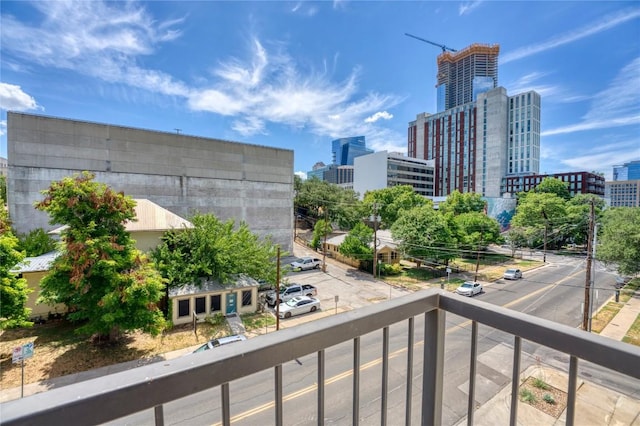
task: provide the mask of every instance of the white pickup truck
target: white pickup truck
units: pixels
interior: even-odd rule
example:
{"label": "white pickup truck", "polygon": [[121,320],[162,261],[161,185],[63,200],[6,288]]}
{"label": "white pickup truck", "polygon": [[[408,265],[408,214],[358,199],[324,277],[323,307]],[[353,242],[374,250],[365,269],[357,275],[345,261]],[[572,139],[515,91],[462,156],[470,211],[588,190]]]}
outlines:
{"label": "white pickup truck", "polygon": [[294,271],[298,271],[316,269],[320,268],[323,262],[319,258],[307,257],[302,257],[290,263],[291,269]]}
{"label": "white pickup truck", "polygon": [[[294,284],[287,286],[281,286],[280,290],[280,294],[278,298],[279,302],[285,302],[296,296],[307,296],[312,297],[317,295],[317,290],[315,286],[307,284]],[[271,306],[275,306],[276,302],[276,293],[277,292],[273,291],[268,292],[266,297],[267,303]]]}

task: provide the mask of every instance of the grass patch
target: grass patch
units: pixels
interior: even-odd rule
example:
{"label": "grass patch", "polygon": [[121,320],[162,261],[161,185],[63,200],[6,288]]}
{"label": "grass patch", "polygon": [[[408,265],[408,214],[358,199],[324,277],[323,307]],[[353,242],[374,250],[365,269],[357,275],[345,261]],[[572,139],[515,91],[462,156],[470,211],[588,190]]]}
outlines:
{"label": "grass patch", "polygon": [[591,328],[592,332],[599,333],[604,329],[620,310],[623,304],[612,301],[609,302],[603,307],[593,316],[592,321]]}
{"label": "grass patch", "polygon": [[632,280],[623,287],[621,291],[620,298],[620,302],[625,303],[629,300],[640,287],[640,277]]}
{"label": "grass patch", "polygon": [[242,321],[247,331],[264,328],[270,326],[276,325],[276,318],[270,313],[266,312],[264,313],[253,313],[241,314]]}
{"label": "grass patch", "polygon": [[634,322],[630,328],[627,332],[623,339],[623,342],[629,343],[633,345],[640,346],[640,315],[636,317]]}
{"label": "grass patch", "polygon": [[535,378],[533,381],[533,385],[537,388],[544,390],[549,390],[550,388],[550,386],[540,378]]}
{"label": "grass patch", "polygon": [[535,395],[529,389],[523,388],[520,391],[520,397],[522,402],[533,403],[537,402],[536,401]]}

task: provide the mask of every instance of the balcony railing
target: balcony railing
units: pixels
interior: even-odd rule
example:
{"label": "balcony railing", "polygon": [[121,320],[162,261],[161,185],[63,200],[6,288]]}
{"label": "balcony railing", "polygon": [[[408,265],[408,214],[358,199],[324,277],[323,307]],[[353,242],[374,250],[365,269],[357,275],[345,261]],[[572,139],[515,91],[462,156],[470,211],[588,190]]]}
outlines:
{"label": "balcony railing", "polygon": [[[359,425],[361,353],[361,337],[375,331],[382,331],[382,365],[380,412],[380,424],[387,425],[387,403],[389,371],[389,330],[392,324],[407,322],[407,349],[417,347],[414,337],[417,321],[424,321],[424,342],[421,360],[414,360],[414,350],[407,350],[405,413],[405,423],[410,425],[413,410],[420,410],[421,425],[442,425],[442,411],[445,331],[445,314],[451,313],[471,320],[471,329],[467,423],[473,424],[475,405],[476,364],[478,341],[478,324],[484,324],[514,336],[510,424],[516,425],[522,340],[531,341],[570,355],[566,425],[574,425],[576,405],[576,387],[579,361],[588,361],[634,378],[640,378],[640,351],[637,347],[483,302],[446,293],[433,289],[419,292],[385,302],[332,316],[251,339],[238,345],[230,345],[216,348],[216,357],[192,355],[153,364],[63,387],[2,404],[0,409],[2,425],[45,424],[49,425],[94,424],[112,421],[153,408],[156,425],[163,425],[166,403],[209,389],[220,387],[220,422],[227,426],[231,423],[229,386],[233,381],[273,368],[274,410],[273,424],[284,425],[283,398],[283,364],[310,354],[317,354],[316,419],[320,426],[325,420],[325,349],[349,341],[353,341],[352,386],[340,396],[352,405],[351,424]],[[414,400],[413,369],[416,362],[422,362],[423,371],[421,396]],[[412,401],[420,400],[420,407],[412,407]]]}

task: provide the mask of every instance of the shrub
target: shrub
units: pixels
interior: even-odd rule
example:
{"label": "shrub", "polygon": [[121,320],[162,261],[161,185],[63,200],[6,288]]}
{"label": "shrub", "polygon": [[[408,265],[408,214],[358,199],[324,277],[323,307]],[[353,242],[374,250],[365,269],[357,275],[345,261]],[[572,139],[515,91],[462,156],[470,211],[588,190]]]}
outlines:
{"label": "shrub", "polygon": [[547,393],[547,394],[544,395],[543,398],[544,401],[549,404],[556,404],[556,402],[553,396],[552,395]]}
{"label": "shrub", "polygon": [[526,389],[521,389],[520,394],[521,401],[530,403],[534,403],[536,400],[535,396],[530,390]]}
{"label": "shrub", "polygon": [[392,276],[401,274],[403,270],[401,265],[399,263],[397,264],[390,264],[382,263],[378,265],[378,269],[380,273],[380,275]]}
{"label": "shrub", "polygon": [[220,312],[219,312],[211,316],[206,316],[205,321],[209,324],[213,326],[218,326],[224,324],[226,320],[225,315]]}
{"label": "shrub", "polygon": [[534,379],[533,384],[535,387],[544,390],[549,390],[550,388],[550,386],[545,382],[541,379],[538,378]]}

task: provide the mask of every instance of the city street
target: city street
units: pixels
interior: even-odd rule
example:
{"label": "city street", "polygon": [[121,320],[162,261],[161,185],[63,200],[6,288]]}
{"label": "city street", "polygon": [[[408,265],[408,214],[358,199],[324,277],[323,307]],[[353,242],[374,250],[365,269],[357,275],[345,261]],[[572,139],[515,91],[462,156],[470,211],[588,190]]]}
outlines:
{"label": "city street", "polygon": [[[582,322],[585,273],[582,261],[554,256],[547,265],[525,273],[523,279],[515,281],[500,280],[486,284],[484,293],[474,296],[480,300],[571,326],[578,326]],[[350,268],[328,261],[326,273],[319,270],[290,273],[286,278],[291,282],[316,285],[323,311],[281,321],[281,327],[304,327],[305,322],[404,295],[408,291],[393,287]],[[470,322],[451,314],[446,319],[445,373],[443,396],[443,424],[456,425],[466,414],[469,377]],[[511,382],[511,374],[513,337],[484,326],[479,326],[476,398],[478,405],[488,401]],[[325,424],[351,424],[351,400],[353,343],[349,341],[326,349],[325,381]],[[284,402],[285,424],[315,424],[317,364],[316,355],[312,354],[284,365]],[[272,371],[264,371],[231,384],[231,414],[235,425],[271,424],[274,418],[274,379]],[[360,424],[373,425],[380,423],[382,350],[381,332],[361,337]],[[389,418],[404,423],[406,387],[407,331],[405,323],[390,327],[390,358],[387,406]],[[167,424],[218,424],[220,417],[218,388],[167,405],[165,411]],[[562,370],[568,370],[568,357],[532,343],[523,341],[522,371],[533,365],[546,365]],[[585,364],[579,369],[592,381],[636,397],[639,384],[628,378]],[[422,370],[423,323],[416,319],[413,371],[413,423],[419,423],[419,413]],[[614,275],[600,271],[595,275],[599,304],[612,296]],[[127,418],[127,424],[152,424],[150,413]],[[296,252],[301,255],[314,253]]]}

